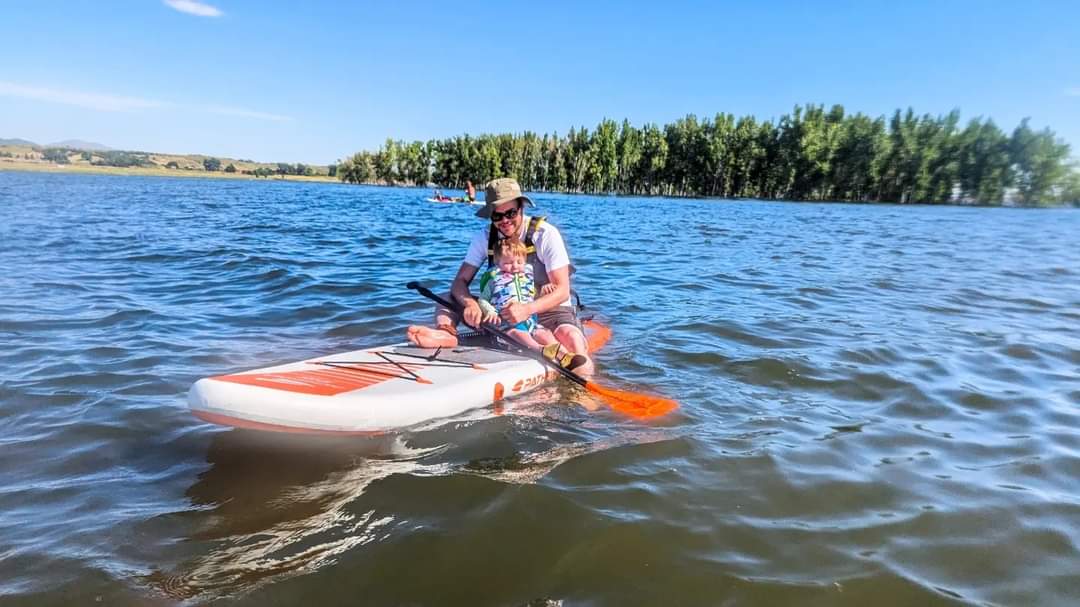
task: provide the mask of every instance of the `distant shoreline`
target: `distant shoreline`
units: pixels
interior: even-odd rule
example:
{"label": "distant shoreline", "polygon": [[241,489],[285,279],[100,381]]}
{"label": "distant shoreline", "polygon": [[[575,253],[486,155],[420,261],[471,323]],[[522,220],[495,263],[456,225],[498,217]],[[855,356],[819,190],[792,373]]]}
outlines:
{"label": "distant shoreline", "polygon": [[36,161],[22,161],[5,158],[0,158],[0,171],[7,170],[29,172],[114,175],[131,176],[155,176],[168,177],[280,181],[314,182],[325,183],[342,183],[338,178],[321,175],[307,176],[295,175],[275,175],[267,177],[259,177],[238,172],[232,173],[221,171],[200,171],[177,169],[103,166],[84,164],[59,164]]}
{"label": "distant shoreline", "polygon": [[[284,181],[314,183],[328,183],[348,185],[362,185],[372,187],[398,187],[420,189],[441,188],[436,184],[421,186],[400,183],[396,184],[374,183],[351,184],[334,177],[323,175],[308,176],[288,175],[275,175],[267,177],[259,177],[249,174],[161,168],[116,167],[82,164],[72,164],[62,165],[37,161],[20,161],[0,157],[0,172],[7,171],[64,174],[85,174],[156,177],[195,178],[259,181]],[[834,204],[920,206],[948,206],[974,208],[1078,208],[1071,204],[1036,207],[1025,207],[1021,205],[949,202],[929,202],[907,203],[833,200],[763,199],[748,197],[731,198],[696,196],[677,196],[658,194],[590,194],[579,192],[571,192],[531,190],[536,193],[568,195],[582,195],[619,198],[667,198],[691,200],[710,200],[725,201],[758,200],[776,202]]]}

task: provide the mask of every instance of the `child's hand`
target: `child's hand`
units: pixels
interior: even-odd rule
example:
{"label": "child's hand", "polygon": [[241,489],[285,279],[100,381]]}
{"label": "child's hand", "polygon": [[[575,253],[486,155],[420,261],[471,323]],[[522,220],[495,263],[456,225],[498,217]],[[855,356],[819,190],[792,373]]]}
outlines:
{"label": "child's hand", "polygon": [[497,322],[498,318],[498,312],[490,302],[484,299],[479,299],[478,301],[481,314],[480,319],[484,323],[489,323]]}
{"label": "child's hand", "polygon": [[540,290],[542,295],[546,295],[556,290],[556,286],[551,283],[547,283],[542,286]]}

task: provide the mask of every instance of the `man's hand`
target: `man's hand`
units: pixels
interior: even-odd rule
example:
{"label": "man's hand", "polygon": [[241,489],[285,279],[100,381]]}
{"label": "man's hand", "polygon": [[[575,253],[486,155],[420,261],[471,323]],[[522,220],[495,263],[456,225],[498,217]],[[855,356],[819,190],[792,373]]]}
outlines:
{"label": "man's hand", "polygon": [[511,325],[515,325],[527,319],[531,316],[531,311],[527,305],[516,301],[510,303],[504,307],[500,314],[504,321]]}
{"label": "man's hand", "polygon": [[479,328],[483,315],[482,311],[476,300],[470,300],[465,304],[462,316],[465,323],[474,328]]}

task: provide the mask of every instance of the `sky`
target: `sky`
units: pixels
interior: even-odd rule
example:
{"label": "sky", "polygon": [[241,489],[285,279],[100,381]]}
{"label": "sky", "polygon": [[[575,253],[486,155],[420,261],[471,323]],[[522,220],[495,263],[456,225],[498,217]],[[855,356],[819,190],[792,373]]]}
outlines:
{"label": "sky", "polygon": [[799,104],[842,104],[847,111],[886,117],[899,108],[937,115],[959,108],[962,121],[987,116],[1008,132],[1027,116],[1035,128],[1050,127],[1080,155],[1080,1],[917,0],[901,2],[723,2],[602,2],[407,2],[280,2],[272,0],[63,0],[36,2],[8,1],[0,19],[0,138],[22,138],[45,144],[66,139],[88,139],[114,148],[156,152],[199,153],[269,162],[329,163],[364,149],[374,150],[388,137],[410,141],[502,132],[566,133],[570,127],[593,127],[604,118],[662,125],[691,113],[703,118],[721,112],[774,120]]}

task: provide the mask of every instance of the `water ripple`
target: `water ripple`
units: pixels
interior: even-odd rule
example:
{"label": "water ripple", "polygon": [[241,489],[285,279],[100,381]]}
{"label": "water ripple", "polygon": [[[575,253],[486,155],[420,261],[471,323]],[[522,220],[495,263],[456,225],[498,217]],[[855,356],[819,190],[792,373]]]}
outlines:
{"label": "water ripple", "polygon": [[403,326],[430,318],[431,308],[401,286],[409,280],[448,284],[478,223],[470,207],[425,204],[423,190],[295,183],[0,173],[0,293],[0,439],[5,455],[0,472],[0,595],[16,603],[201,604],[223,599],[242,604],[370,603],[375,604],[1075,604],[1080,601],[1080,502],[1074,489],[1080,470],[1080,216],[1076,212],[535,195],[539,208],[563,231],[579,270],[574,279],[587,305],[608,317],[616,337],[598,356],[602,382],[630,390],[643,386],[679,398],[681,410],[650,425],[623,419],[575,385],[552,384],[514,401],[382,438],[316,439],[225,430],[200,423],[185,409],[184,392],[199,377],[401,340]]}

